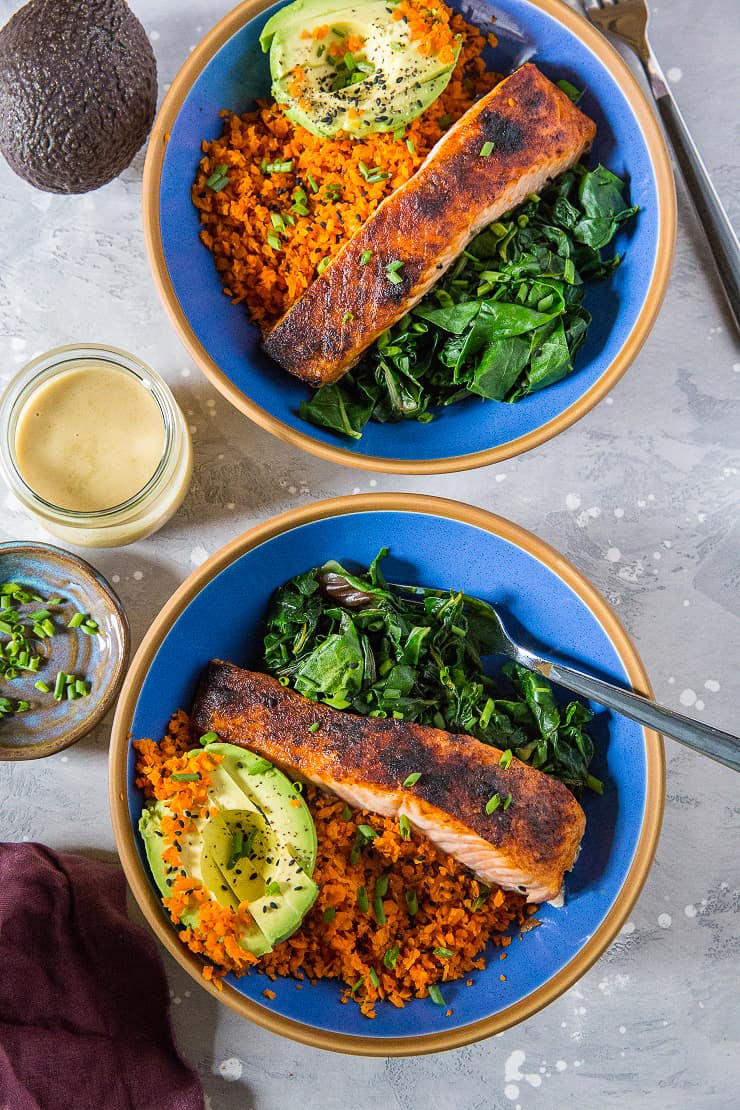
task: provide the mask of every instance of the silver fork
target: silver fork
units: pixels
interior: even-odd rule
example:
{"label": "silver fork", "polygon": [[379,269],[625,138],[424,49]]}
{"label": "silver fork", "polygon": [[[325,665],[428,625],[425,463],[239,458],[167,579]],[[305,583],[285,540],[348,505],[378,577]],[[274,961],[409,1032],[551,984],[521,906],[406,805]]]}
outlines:
{"label": "silver fork", "polygon": [[580,0],[586,16],[603,34],[614,36],[632,49],[642,63],[663,124],[671,142],[685,182],[710,246],[736,326],[740,331],[740,249],[736,235],[673,96],[663,72],[651,48],[647,34],[649,14],[646,0]]}
{"label": "silver fork", "polygon": [[[687,747],[736,771],[740,771],[740,738],[684,716],[658,704],[644,696],[582,671],[539,655],[516,641],[507,630],[499,613],[490,603],[465,594],[465,607],[468,615],[474,618],[484,655],[503,655],[548,679],[667,736]],[[362,608],[376,601],[373,595],[357,588],[340,575],[326,569],[319,580],[325,595],[347,608]],[[385,587],[408,603],[422,606],[426,597],[451,598],[451,591],[396,583],[387,583]]]}

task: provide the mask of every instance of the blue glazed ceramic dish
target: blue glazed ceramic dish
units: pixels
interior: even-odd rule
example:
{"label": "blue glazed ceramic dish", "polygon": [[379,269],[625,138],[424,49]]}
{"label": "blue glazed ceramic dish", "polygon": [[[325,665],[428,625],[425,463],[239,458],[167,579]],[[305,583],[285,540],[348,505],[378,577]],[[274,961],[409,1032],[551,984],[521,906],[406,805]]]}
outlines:
{"label": "blue glazed ceramic dish", "polygon": [[616,240],[616,249],[626,257],[611,281],[593,284],[585,302],[594,317],[585,346],[579,353],[575,372],[564,380],[513,405],[472,399],[448,408],[432,423],[370,424],[357,444],[299,419],[298,408],[310,389],[276,366],[260,349],[258,330],[249,323],[244,306],[233,306],[223,292],[210,254],[199,240],[199,217],[189,198],[203,140],[221,135],[220,110],[246,111],[270,91],[268,63],[259,46],[259,33],[275,6],[247,0],[215,27],[188,59],[169,91],[150,139],[144,181],[144,221],[151,264],[162,299],[194,360],[229,401],[263,427],[310,452],[365,469],[425,473],[465,469],[519,454],[558,433],[588,411],[613,385],[638,353],[658,312],[669,277],[675,232],[675,198],[670,163],[652,111],[623,61],[600,34],[558,0],[451,0],[476,25],[490,30],[493,15],[499,46],[487,53],[490,67],[506,73],[531,59],[553,80],[565,78],[586,91],[580,105],[598,126],[592,158],[628,180],[631,200],[643,209]]}
{"label": "blue glazed ceramic dish", "polygon": [[[134,755],[129,737],[160,737],[173,710],[189,707],[200,670],[214,656],[244,665],[257,665],[262,623],[270,593],[292,575],[332,558],[365,566],[384,544],[392,549],[386,568],[390,579],[459,588],[499,604],[540,646],[649,693],[639,658],[607,604],[570,564],[537,538],[498,517],[453,502],[413,495],[380,494],[322,502],[280,517],[234,541],[191,576],[156,619],[130,670],[113,728],[110,789],[112,815],[119,851],[132,889],[153,928],[172,954],[202,983],[200,962],[180,943],[161,906],[135,831],[144,799],[134,784]],[[380,1055],[402,1055],[453,1047],[492,1034],[529,1016],[570,986],[599,956],[623,923],[642,885],[654,853],[663,807],[664,786],[662,741],[630,721],[599,710],[592,729],[598,752],[592,771],[606,782],[604,795],[583,798],[587,827],[580,858],[566,881],[567,903],[561,910],[547,906],[537,913],[543,925],[509,947],[505,983],[499,981],[501,965],[496,958],[469,989],[461,982],[444,986],[451,1017],[429,1000],[415,1000],[402,1010],[380,1003],[375,1020],[364,1019],[357,1006],[340,1003],[340,983],[326,980],[298,991],[290,979],[271,982],[261,973],[226,979],[222,995],[206,986],[241,1014],[275,1031],[325,1049]],[[267,986],[276,991],[274,1001],[262,997]]]}

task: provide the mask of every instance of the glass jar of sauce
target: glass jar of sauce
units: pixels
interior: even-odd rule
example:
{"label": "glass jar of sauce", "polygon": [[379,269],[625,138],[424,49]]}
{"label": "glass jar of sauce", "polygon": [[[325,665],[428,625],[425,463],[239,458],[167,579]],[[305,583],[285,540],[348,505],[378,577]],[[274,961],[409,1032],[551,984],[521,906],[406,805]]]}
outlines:
{"label": "glass jar of sauce", "polygon": [[54,349],[28,363],[9,384],[0,404],[0,460],[6,481],[18,500],[47,530],[71,545],[102,548],[127,545],[156,531],[176,512],[186,495],[192,473],[192,447],[185,419],[166,383],[146,365],[120,349],[80,343]]}

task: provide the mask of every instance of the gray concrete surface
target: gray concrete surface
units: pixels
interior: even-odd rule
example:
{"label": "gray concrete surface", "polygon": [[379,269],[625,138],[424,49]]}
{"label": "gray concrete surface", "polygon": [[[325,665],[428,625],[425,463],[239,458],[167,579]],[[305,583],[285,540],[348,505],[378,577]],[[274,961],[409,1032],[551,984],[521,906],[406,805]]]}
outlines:
{"label": "gray concrete surface", "polygon": [[[227,540],[259,520],[313,499],[373,489],[431,491],[493,509],[532,529],[564,552],[608,596],[641,652],[660,700],[736,733],[740,726],[740,353],[697,225],[680,188],[680,229],[673,281],[656,327],[633,367],[603,404],[555,441],[518,460],[470,473],[426,479],[374,476],[321,462],[281,444],[232,411],[197,372],[169,327],[149,276],[140,223],[141,154],[119,180],[96,193],[72,199],[35,193],[0,164],[0,382],[38,351],[76,339],[97,340],[135,350],[168,378],[189,417],[196,450],[196,476],[185,507],[160,535],[130,548],[94,554],[94,560],[121,592],[137,643],[154,614],[191,570]],[[251,1026],[216,1004],[168,959],[175,1025],[182,1049],[201,1071],[211,1110],[320,1110],[386,1106],[406,1110],[536,1110],[573,1105],[673,1110],[735,1107],[740,1080],[738,991],[740,795],[733,774],[668,742],[668,794],[663,834],[647,885],[622,935],[580,983],[534,1019],[487,1042],[444,1055],[391,1061],[344,1058],[298,1046]],[[736,221],[740,214],[737,97],[740,10],[736,0],[660,0],[653,10],[653,40],[719,189]],[[0,766],[0,839],[39,839],[58,848],[114,852],[106,799],[108,720],[77,747],[44,762]],[[164,88],[190,48],[229,6],[228,0],[131,0],[152,35]],[[0,539],[42,537],[1,489]],[[15,0],[0,0],[0,22],[17,6]]]}

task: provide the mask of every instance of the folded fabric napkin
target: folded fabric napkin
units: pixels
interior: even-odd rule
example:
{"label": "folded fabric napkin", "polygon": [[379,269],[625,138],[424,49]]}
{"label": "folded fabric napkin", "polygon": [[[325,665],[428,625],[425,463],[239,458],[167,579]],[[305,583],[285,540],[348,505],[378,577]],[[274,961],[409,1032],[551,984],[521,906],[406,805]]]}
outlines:
{"label": "folded fabric napkin", "polygon": [[52,850],[39,844],[0,844],[0,1107],[4,1110],[204,1110],[204,1096],[196,1073],[182,1060],[174,1043],[169,1014],[169,993],[163,965],[152,936],[126,917],[126,885],[120,867]]}

